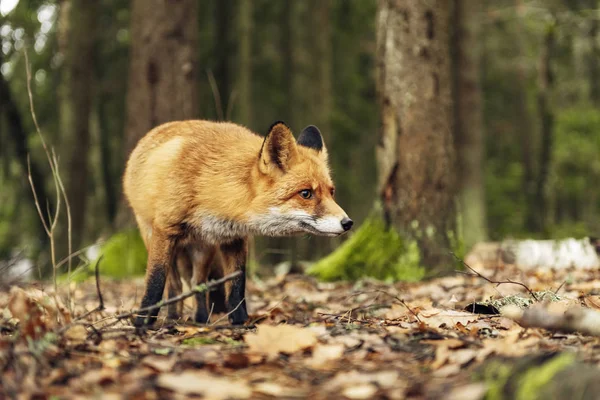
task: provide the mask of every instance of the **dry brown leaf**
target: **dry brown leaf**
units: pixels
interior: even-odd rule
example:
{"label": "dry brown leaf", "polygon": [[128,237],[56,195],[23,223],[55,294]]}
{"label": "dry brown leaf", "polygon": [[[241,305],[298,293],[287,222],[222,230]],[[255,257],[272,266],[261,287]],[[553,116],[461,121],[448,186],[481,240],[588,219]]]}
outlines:
{"label": "dry brown leaf", "polygon": [[312,357],[307,360],[307,364],[311,367],[316,369],[325,368],[335,361],[341,358],[346,347],[342,344],[327,345],[317,344],[314,348],[312,353]]}
{"label": "dry brown leaf", "polygon": [[385,313],[384,318],[390,320],[394,320],[398,319],[403,318],[409,315],[409,314],[412,315],[411,311],[408,310],[406,306],[394,303],[389,310]]}
{"label": "dry brown leaf", "polygon": [[146,357],[142,360],[142,364],[147,366],[159,372],[164,372],[171,371],[176,362],[176,359],[171,357],[171,358],[160,356],[155,356],[151,355]]}
{"label": "dry brown leaf", "polygon": [[346,397],[352,399],[369,399],[373,397],[377,391],[377,387],[375,385],[368,383],[361,384],[355,385],[345,388],[342,393]]}
{"label": "dry brown leaf", "polygon": [[317,341],[315,333],[309,329],[290,325],[279,325],[275,326],[263,325],[259,325],[256,333],[247,333],[244,338],[249,347],[249,351],[261,354],[266,355],[268,359],[275,359],[280,353],[291,354],[309,348],[315,345]]}
{"label": "dry brown leaf", "polygon": [[167,373],[159,375],[157,382],[158,386],[175,392],[184,395],[201,395],[206,398],[218,400],[223,399],[243,399],[250,398],[252,393],[246,382],[224,378],[204,372],[191,372],[187,371],[180,374]]}
{"label": "dry brown leaf", "polygon": [[85,327],[81,325],[75,325],[71,327],[64,333],[64,334],[66,338],[74,342],[82,342],[86,340],[87,338],[87,331]]}
{"label": "dry brown leaf", "polygon": [[584,299],[584,303],[589,307],[595,309],[600,310],[600,296],[596,296],[590,295],[591,296],[586,296]]}
{"label": "dry brown leaf", "polygon": [[437,377],[438,378],[443,378],[451,376],[453,376],[459,373],[461,369],[460,365],[456,364],[450,364],[444,366],[433,372],[433,376]]}
{"label": "dry brown leaf", "polygon": [[471,322],[477,321],[480,317],[478,315],[462,311],[435,309],[431,309],[427,310],[422,310],[419,315],[423,323],[431,327],[436,328],[443,326],[451,328],[460,323],[465,326]]}

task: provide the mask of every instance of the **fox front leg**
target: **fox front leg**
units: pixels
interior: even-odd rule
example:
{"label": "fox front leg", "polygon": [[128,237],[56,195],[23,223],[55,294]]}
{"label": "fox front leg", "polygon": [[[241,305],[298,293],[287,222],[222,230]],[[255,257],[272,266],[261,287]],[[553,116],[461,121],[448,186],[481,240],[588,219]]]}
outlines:
{"label": "fox front leg", "polygon": [[[158,229],[154,229],[150,242],[146,274],[146,289],[141,304],[141,308],[149,307],[159,303],[162,299],[168,275],[173,261],[174,239]],[[156,308],[148,312],[143,312],[139,313],[135,320],[134,325],[137,327],[141,327],[147,324],[152,325],[156,320],[160,308]]]}
{"label": "fox front leg", "polygon": [[246,274],[245,274],[247,254],[247,240],[243,239],[237,239],[229,243],[220,245],[223,261],[223,272],[225,276],[236,271],[242,271],[242,273],[233,279],[225,283],[226,310],[229,315],[229,320],[232,325],[242,325],[248,320],[248,316],[245,298],[245,292]]}

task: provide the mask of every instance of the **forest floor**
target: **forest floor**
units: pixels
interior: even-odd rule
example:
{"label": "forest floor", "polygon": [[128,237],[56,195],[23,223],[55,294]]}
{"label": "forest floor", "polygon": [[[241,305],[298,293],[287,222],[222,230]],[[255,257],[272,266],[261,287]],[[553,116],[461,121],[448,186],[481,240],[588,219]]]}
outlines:
{"label": "forest floor", "polygon": [[[101,278],[100,283],[105,309],[78,319],[74,318],[99,306],[94,279],[71,285],[73,310],[57,307],[49,285],[42,291],[39,284],[22,285],[0,293],[0,368],[0,396],[27,398],[134,398],[139,399],[199,397],[215,399],[240,398],[301,398],[324,399],[414,398],[481,399],[489,388],[485,382],[476,381],[478,368],[491,357],[511,357],[568,350],[576,353],[578,358],[596,364],[600,358],[600,339],[579,334],[553,333],[542,329],[524,328],[507,317],[482,312],[494,312],[493,308],[472,305],[493,299],[524,304],[534,301],[527,289],[532,290],[539,301],[544,294],[553,298],[552,307],[559,311],[573,305],[594,309],[600,307],[600,273],[596,271],[564,271],[524,273],[510,267],[477,270],[495,282],[511,279],[524,284],[504,283],[499,285],[477,276],[461,274],[415,283],[386,284],[367,280],[354,283],[321,283],[303,275],[286,275],[248,283],[249,308],[252,325],[244,328],[228,326],[227,319],[213,314],[211,326],[197,326],[187,323],[172,323],[160,318],[155,329],[142,333],[136,332],[127,318],[116,322],[112,315],[136,308],[143,290],[141,279],[117,281]],[[61,300],[66,298],[67,287],[59,290]],[[187,316],[192,312],[186,303]]]}

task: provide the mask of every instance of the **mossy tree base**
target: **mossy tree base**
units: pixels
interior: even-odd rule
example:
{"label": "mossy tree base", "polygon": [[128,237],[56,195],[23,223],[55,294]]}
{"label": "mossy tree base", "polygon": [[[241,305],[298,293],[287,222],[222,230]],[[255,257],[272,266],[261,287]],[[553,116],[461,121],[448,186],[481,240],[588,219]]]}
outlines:
{"label": "mossy tree base", "polygon": [[394,229],[387,229],[379,212],[374,212],[360,227],[353,235],[332,253],[319,261],[309,269],[308,273],[326,281],[343,280],[356,280],[363,277],[370,277],[387,281],[416,281],[422,279],[425,275],[425,269],[420,264],[419,250],[416,242],[404,240]]}

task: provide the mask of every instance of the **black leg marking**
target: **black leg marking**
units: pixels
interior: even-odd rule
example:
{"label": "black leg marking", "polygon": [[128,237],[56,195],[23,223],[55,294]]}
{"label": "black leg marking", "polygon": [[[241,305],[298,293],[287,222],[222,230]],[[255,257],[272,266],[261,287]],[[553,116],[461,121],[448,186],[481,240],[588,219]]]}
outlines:
{"label": "black leg marking", "polygon": [[245,265],[243,265],[239,268],[244,272],[232,280],[231,291],[227,303],[227,311],[232,313],[229,316],[230,323],[233,325],[243,325],[248,319],[245,297],[245,282],[246,278],[245,269]]}
{"label": "black leg marking", "polygon": [[[162,300],[164,290],[166,281],[166,272],[163,265],[158,264],[154,266],[147,280],[146,292],[141,303],[141,308],[149,307],[156,304]],[[147,317],[147,312],[140,313],[133,324],[137,327],[143,327],[148,319],[148,325],[152,325],[156,321],[159,310],[158,307],[150,312]]]}
{"label": "black leg marking", "polygon": [[233,279],[229,285],[230,289],[226,303],[226,310],[229,314],[229,320],[231,324],[236,325],[244,324],[248,319],[245,297],[245,284],[246,276],[245,272],[246,256],[246,243],[244,239],[239,239],[226,244],[221,244],[221,251],[226,259],[227,267],[224,271],[224,275],[238,270],[242,270],[242,274]]}
{"label": "black leg marking", "polygon": [[197,307],[196,308],[194,319],[195,322],[205,324],[203,323],[208,323],[209,317],[209,311],[210,311],[207,307],[207,293],[196,293],[195,295]]}

